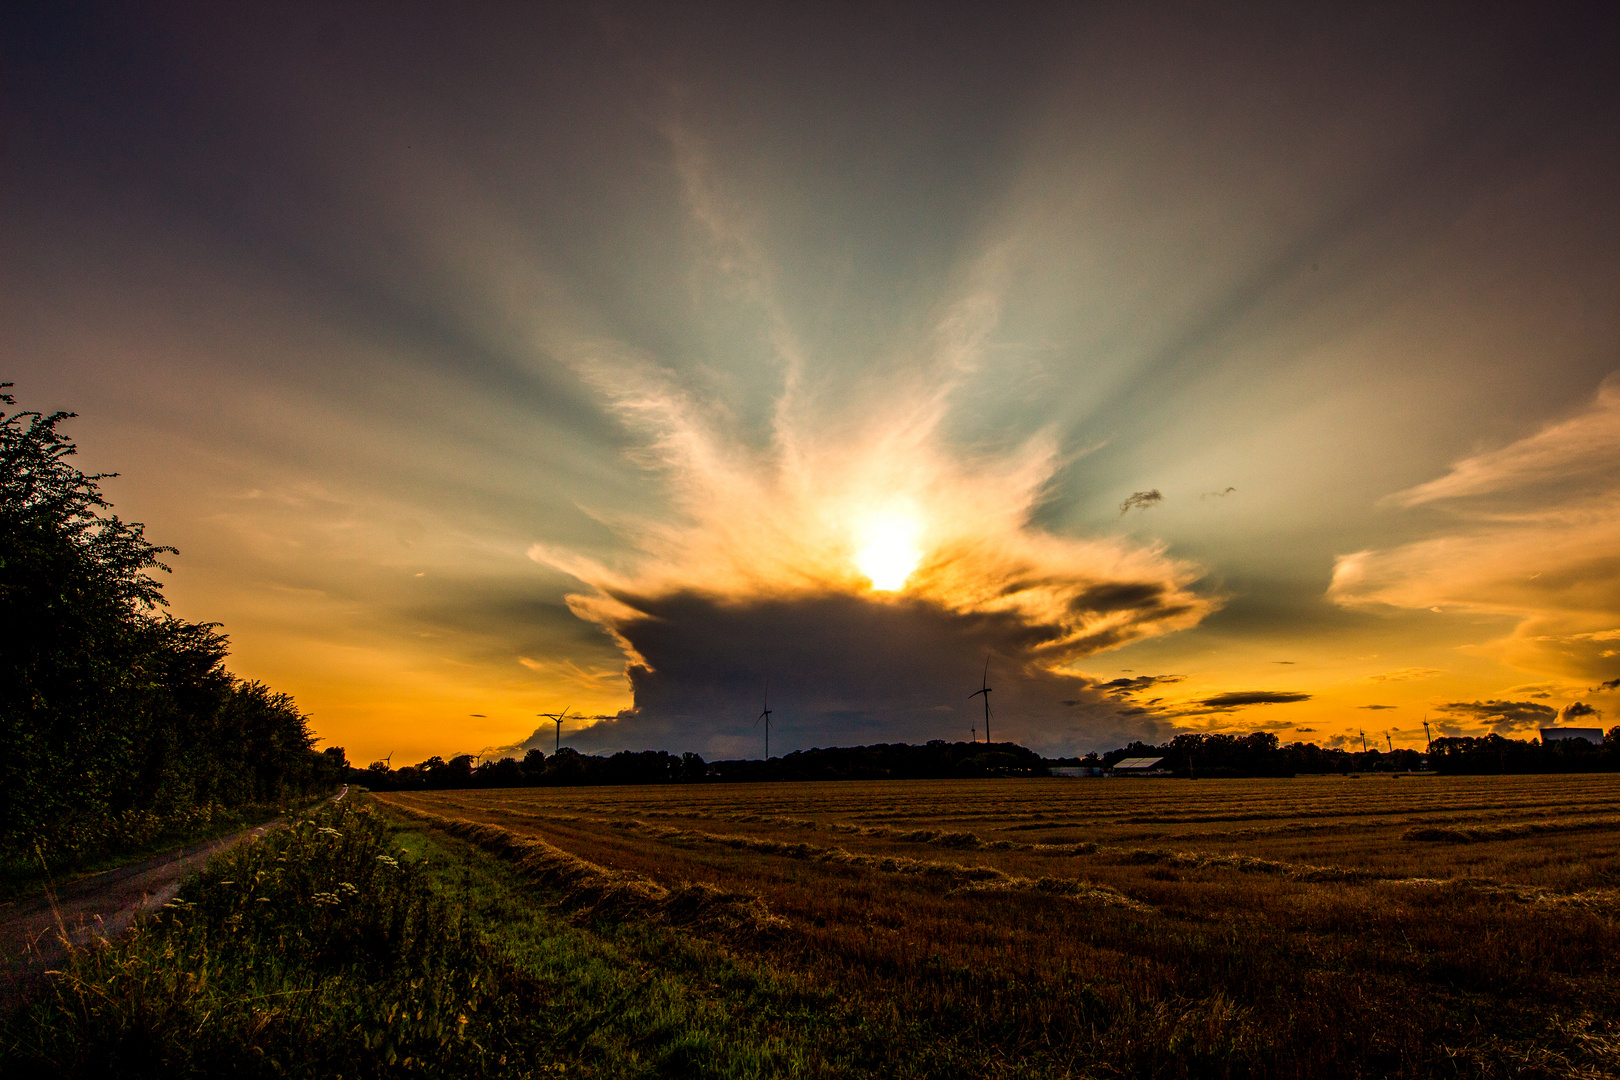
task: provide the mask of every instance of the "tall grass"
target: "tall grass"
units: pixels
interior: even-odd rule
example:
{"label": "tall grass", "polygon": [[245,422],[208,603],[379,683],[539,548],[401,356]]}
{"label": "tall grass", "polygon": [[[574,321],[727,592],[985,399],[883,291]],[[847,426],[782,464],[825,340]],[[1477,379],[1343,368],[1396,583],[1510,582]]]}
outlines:
{"label": "tall grass", "polygon": [[519,1050],[534,987],[484,945],[455,908],[430,887],[424,869],[386,850],[384,825],[371,809],[350,804],[330,808],[215,859],[164,911],[112,945],[76,951],[64,971],[0,1029],[0,1070],[9,1076],[93,1077],[476,1076],[525,1073]]}

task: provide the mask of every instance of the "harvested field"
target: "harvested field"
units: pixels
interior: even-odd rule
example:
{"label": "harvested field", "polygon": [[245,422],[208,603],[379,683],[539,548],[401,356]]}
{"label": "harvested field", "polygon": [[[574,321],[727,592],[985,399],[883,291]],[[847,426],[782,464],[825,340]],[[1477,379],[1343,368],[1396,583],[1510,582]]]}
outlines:
{"label": "harvested field", "polygon": [[1620,777],[1586,775],[1466,778],[1398,777],[1207,781],[1035,780],[521,789],[381,795],[385,804],[448,821],[459,835],[512,860],[536,857],[518,841],[543,841],[557,902],[600,917],[600,884],[572,894],[554,868],[570,855],[605,875],[655,907],[677,896],[717,898],[747,918],[692,920],[690,930],[794,972],[958,1048],[964,1068],[1096,1075],[1426,1076],[1431,1075],[1620,1075],[1620,1045],[1610,1019],[1620,1013],[1620,982],[1610,964],[1620,942]]}

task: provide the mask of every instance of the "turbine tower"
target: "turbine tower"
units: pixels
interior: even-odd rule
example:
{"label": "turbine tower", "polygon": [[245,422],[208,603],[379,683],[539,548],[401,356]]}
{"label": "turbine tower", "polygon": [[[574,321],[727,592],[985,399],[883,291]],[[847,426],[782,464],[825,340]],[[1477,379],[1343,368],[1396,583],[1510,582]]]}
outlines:
{"label": "turbine tower", "polygon": [[542,713],[537,715],[541,717],[553,720],[556,725],[556,740],[554,746],[554,755],[560,748],[560,732],[561,722],[566,718],[571,706],[559,713],[553,714],[548,714]]}
{"label": "turbine tower", "polygon": [[765,680],[764,695],[762,713],[756,718],[755,726],[759,725],[760,721],[764,720],[765,746],[765,760],[767,764],[770,759],[769,746],[770,719],[772,712],[768,705],[768,680]]}
{"label": "turbine tower", "polygon": [[984,706],[986,737],[986,745],[991,744],[990,729],[990,716],[989,695],[992,691],[987,682],[989,658],[987,658],[983,676],[981,689],[970,695],[969,700],[973,697],[982,695],[984,700]]}

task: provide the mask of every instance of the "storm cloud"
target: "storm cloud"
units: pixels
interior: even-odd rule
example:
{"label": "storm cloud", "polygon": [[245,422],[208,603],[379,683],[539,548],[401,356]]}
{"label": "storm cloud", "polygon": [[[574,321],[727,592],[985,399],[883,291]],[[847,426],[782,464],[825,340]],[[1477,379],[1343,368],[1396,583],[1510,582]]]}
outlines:
{"label": "storm cloud", "polygon": [[[1117,746],[1136,738],[1151,741],[1168,736],[1170,725],[1153,713],[1122,703],[1113,687],[1044,666],[1042,650],[1065,631],[1031,624],[1012,612],[954,612],[921,598],[883,602],[837,594],[728,603],[686,592],[657,598],[634,598],[612,627],[638,659],[627,667],[636,706],[610,720],[573,731],[566,740],[581,750],[668,748],[725,757],[762,756],[763,732],[754,725],[769,681],[773,753],[809,747],[858,743],[969,739],[971,728],[984,738],[982,703],[972,698],[988,658],[994,740],[1013,740],[1054,753]],[[546,728],[530,742],[547,747]]]}
{"label": "storm cloud", "polygon": [[1554,722],[1559,712],[1551,707],[1532,702],[1499,700],[1454,702],[1437,706],[1437,710],[1457,718],[1473,720],[1490,726],[1493,731],[1504,733],[1542,726]]}

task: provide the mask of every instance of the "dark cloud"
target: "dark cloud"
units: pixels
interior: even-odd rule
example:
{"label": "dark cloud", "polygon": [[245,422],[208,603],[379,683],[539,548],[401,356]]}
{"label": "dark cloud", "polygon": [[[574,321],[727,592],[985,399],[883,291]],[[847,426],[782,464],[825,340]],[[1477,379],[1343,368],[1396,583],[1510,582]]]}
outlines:
{"label": "dark cloud", "polygon": [[[564,735],[564,742],[586,752],[632,749],[696,750],[707,757],[760,756],[764,738],[753,726],[769,678],[773,754],[816,746],[968,739],[970,726],[983,735],[983,704],[971,698],[989,656],[993,737],[1055,753],[1108,749],[1139,738],[1150,742],[1170,735],[1170,725],[1155,711],[1123,702],[1121,697],[1180,676],[1147,676],[1105,683],[1083,676],[1054,672],[1036,660],[1056,631],[1005,613],[957,613],[920,600],[879,600],[843,594],[730,602],[685,592],[667,597],[615,597],[633,608],[612,624],[633,660],[627,668],[636,705],[624,712]],[[553,733],[547,724],[530,742],[548,749]]]}
{"label": "dark cloud", "polygon": [[1122,516],[1132,509],[1146,509],[1162,501],[1164,496],[1156,489],[1135,492],[1120,504],[1120,515]]}
{"label": "dark cloud", "polygon": [[1200,495],[1200,499],[1203,500],[1211,497],[1218,498],[1224,498],[1237,490],[1235,487],[1229,486],[1223,490],[1207,492]]}
{"label": "dark cloud", "polygon": [[1595,718],[1602,715],[1602,711],[1584,702],[1574,702],[1564,707],[1560,714],[1560,718],[1566,722],[1580,718],[1587,717]]}
{"label": "dark cloud", "polygon": [[1316,729],[1308,727],[1300,727],[1293,729],[1299,733],[1315,733]]}
{"label": "dark cloud", "polygon": [[1135,694],[1159,685],[1181,682],[1186,677],[1178,675],[1144,675],[1127,678],[1120,678],[1096,684],[1098,688],[1112,695],[1121,696]]}
{"label": "dark cloud", "polygon": [[1260,704],[1291,703],[1308,700],[1312,697],[1310,693],[1265,691],[1239,691],[1224,693],[1200,700],[1198,704],[1213,709],[1228,709]]}
{"label": "dark cloud", "polygon": [[1366,705],[1360,706],[1357,708],[1368,710],[1387,710],[1394,709],[1397,707],[1387,705],[1375,704],[1373,705]]}
{"label": "dark cloud", "polygon": [[1494,730],[1503,731],[1538,727],[1556,720],[1557,712],[1553,708],[1528,701],[1489,700],[1485,701],[1447,703],[1438,707],[1438,711],[1491,725]]}
{"label": "dark cloud", "polygon": [[1297,662],[1290,660],[1278,660],[1271,663],[1282,665],[1295,665]]}
{"label": "dark cloud", "polygon": [[1616,689],[1620,689],[1620,678],[1603,681],[1600,685],[1600,689],[1604,691],[1611,691]]}

